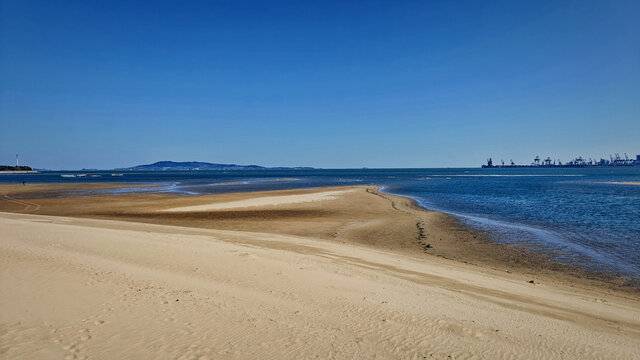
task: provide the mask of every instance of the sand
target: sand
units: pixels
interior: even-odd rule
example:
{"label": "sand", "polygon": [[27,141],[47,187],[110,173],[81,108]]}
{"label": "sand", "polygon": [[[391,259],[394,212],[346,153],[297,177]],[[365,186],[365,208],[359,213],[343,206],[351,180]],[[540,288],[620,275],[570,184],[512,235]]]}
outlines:
{"label": "sand", "polygon": [[[135,195],[74,199],[19,199],[30,204],[0,201],[0,219],[0,359],[98,358],[136,358],[217,359],[221,358],[454,359],[480,358],[591,359],[640,359],[640,302],[637,295],[580,282],[528,273],[519,265],[482,259],[486,254],[474,258],[460,251],[460,243],[479,250],[483,244],[472,240],[480,234],[461,229],[444,214],[415,210],[409,200],[377,193],[372,187],[358,187],[177,198],[160,195]],[[344,191],[322,201],[270,204],[254,209],[231,209],[164,213],[160,209],[242,201],[257,198],[285,199],[289,196],[329,192]],[[448,258],[429,255],[429,251],[446,252]],[[433,243],[432,249],[422,249],[425,238]],[[453,261],[454,256],[474,261]]]}
{"label": "sand", "polygon": [[204,211],[226,209],[245,208],[272,206],[276,206],[286,204],[294,204],[319,201],[334,200],[337,196],[353,190],[341,190],[339,191],[330,191],[316,192],[308,194],[294,195],[266,196],[258,197],[238,201],[215,203],[183,207],[179,207],[161,210],[163,211],[172,212]]}

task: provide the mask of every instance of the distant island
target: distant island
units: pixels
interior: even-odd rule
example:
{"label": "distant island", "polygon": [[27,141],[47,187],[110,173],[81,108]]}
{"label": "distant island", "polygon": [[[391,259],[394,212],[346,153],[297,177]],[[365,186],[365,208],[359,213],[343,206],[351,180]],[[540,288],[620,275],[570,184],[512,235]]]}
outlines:
{"label": "distant island", "polygon": [[0,165],[0,173],[7,174],[18,174],[33,173],[37,173],[37,171],[33,170],[31,167],[27,166],[16,166]]}
{"label": "distant island", "polygon": [[195,161],[187,162],[161,161],[150,164],[140,165],[126,168],[119,168],[114,170],[131,171],[179,171],[202,170],[301,170],[314,169],[311,167],[265,167],[257,165],[218,164],[218,163],[199,162]]}

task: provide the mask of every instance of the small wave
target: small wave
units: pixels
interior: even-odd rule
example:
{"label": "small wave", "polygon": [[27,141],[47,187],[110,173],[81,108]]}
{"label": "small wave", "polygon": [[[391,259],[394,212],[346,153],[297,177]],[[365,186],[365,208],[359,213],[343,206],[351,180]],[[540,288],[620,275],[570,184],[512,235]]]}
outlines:
{"label": "small wave", "polygon": [[[442,212],[459,218],[470,226],[478,229],[487,230],[499,236],[497,240],[506,243],[527,242],[533,245],[545,246],[543,250],[554,252],[558,260],[565,260],[589,267],[597,267],[602,266],[616,269],[628,274],[637,274],[637,270],[630,266],[622,264],[592,248],[587,247],[573,241],[569,238],[561,235],[552,230],[541,228],[537,226],[515,222],[511,222],[493,219],[482,216],[467,214],[443,209],[419,197],[395,193],[397,195],[411,198],[421,207],[430,210]],[[558,256],[557,250],[566,251],[568,256]],[[380,191],[385,190],[381,187]]]}
{"label": "small wave", "polygon": [[608,181],[604,182],[594,182],[592,183],[605,184],[621,185],[640,186],[640,181]]}
{"label": "small wave", "polygon": [[246,181],[236,181],[234,182],[230,182],[212,183],[208,185],[211,186],[218,186],[235,185],[245,185],[250,183]]}
{"label": "small wave", "polygon": [[[536,245],[549,245],[563,250],[567,250],[574,255],[586,257],[593,263],[611,267],[627,273],[634,273],[637,271],[633,267],[620,264],[608,257],[591,248],[579,244],[551,230],[541,228],[531,225],[513,222],[507,222],[478,216],[463,214],[452,212],[446,212],[464,220],[481,226],[496,229],[499,233],[503,232],[507,234],[510,232],[530,234],[533,238],[531,242]],[[505,240],[506,243],[510,243],[515,242],[512,240]],[[571,255],[567,257],[571,262]]]}
{"label": "small wave", "polygon": [[579,174],[559,174],[555,175],[551,174],[458,174],[446,175],[439,174],[435,175],[429,175],[435,177],[581,177],[585,175]]}

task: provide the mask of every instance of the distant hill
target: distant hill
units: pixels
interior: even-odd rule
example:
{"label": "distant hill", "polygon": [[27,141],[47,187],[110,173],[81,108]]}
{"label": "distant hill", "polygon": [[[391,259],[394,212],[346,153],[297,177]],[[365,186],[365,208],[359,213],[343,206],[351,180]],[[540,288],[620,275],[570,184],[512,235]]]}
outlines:
{"label": "distant hill", "polygon": [[133,167],[116,169],[116,170],[139,171],[174,171],[197,170],[261,170],[272,169],[270,170],[279,169],[314,169],[309,167],[266,167],[255,165],[222,164],[202,162],[184,162],[164,161],[160,161],[152,164],[138,165]]}

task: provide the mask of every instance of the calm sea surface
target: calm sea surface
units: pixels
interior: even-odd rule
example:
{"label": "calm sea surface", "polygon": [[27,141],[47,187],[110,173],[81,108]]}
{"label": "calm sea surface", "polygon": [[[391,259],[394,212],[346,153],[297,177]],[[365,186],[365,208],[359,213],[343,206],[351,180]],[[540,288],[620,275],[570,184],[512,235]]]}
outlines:
{"label": "calm sea surface", "polygon": [[[82,172],[86,177],[60,177],[81,172],[46,172],[29,175],[0,175],[0,183],[15,182],[117,182],[158,184],[151,188],[129,188],[99,191],[105,195],[130,192],[169,192],[185,196],[228,192],[307,188],[325,186],[368,184],[381,185],[386,192],[411,197],[425,208],[443,211],[455,215],[471,226],[490,231],[496,241],[538,246],[543,251],[552,251],[560,261],[575,263],[593,270],[618,272],[640,278],[640,186],[620,184],[625,181],[640,182],[640,168],[554,169],[405,169],[230,171],[152,172],[124,172],[122,177],[112,177],[110,172]],[[75,196],[87,196],[88,192],[79,190]]]}

